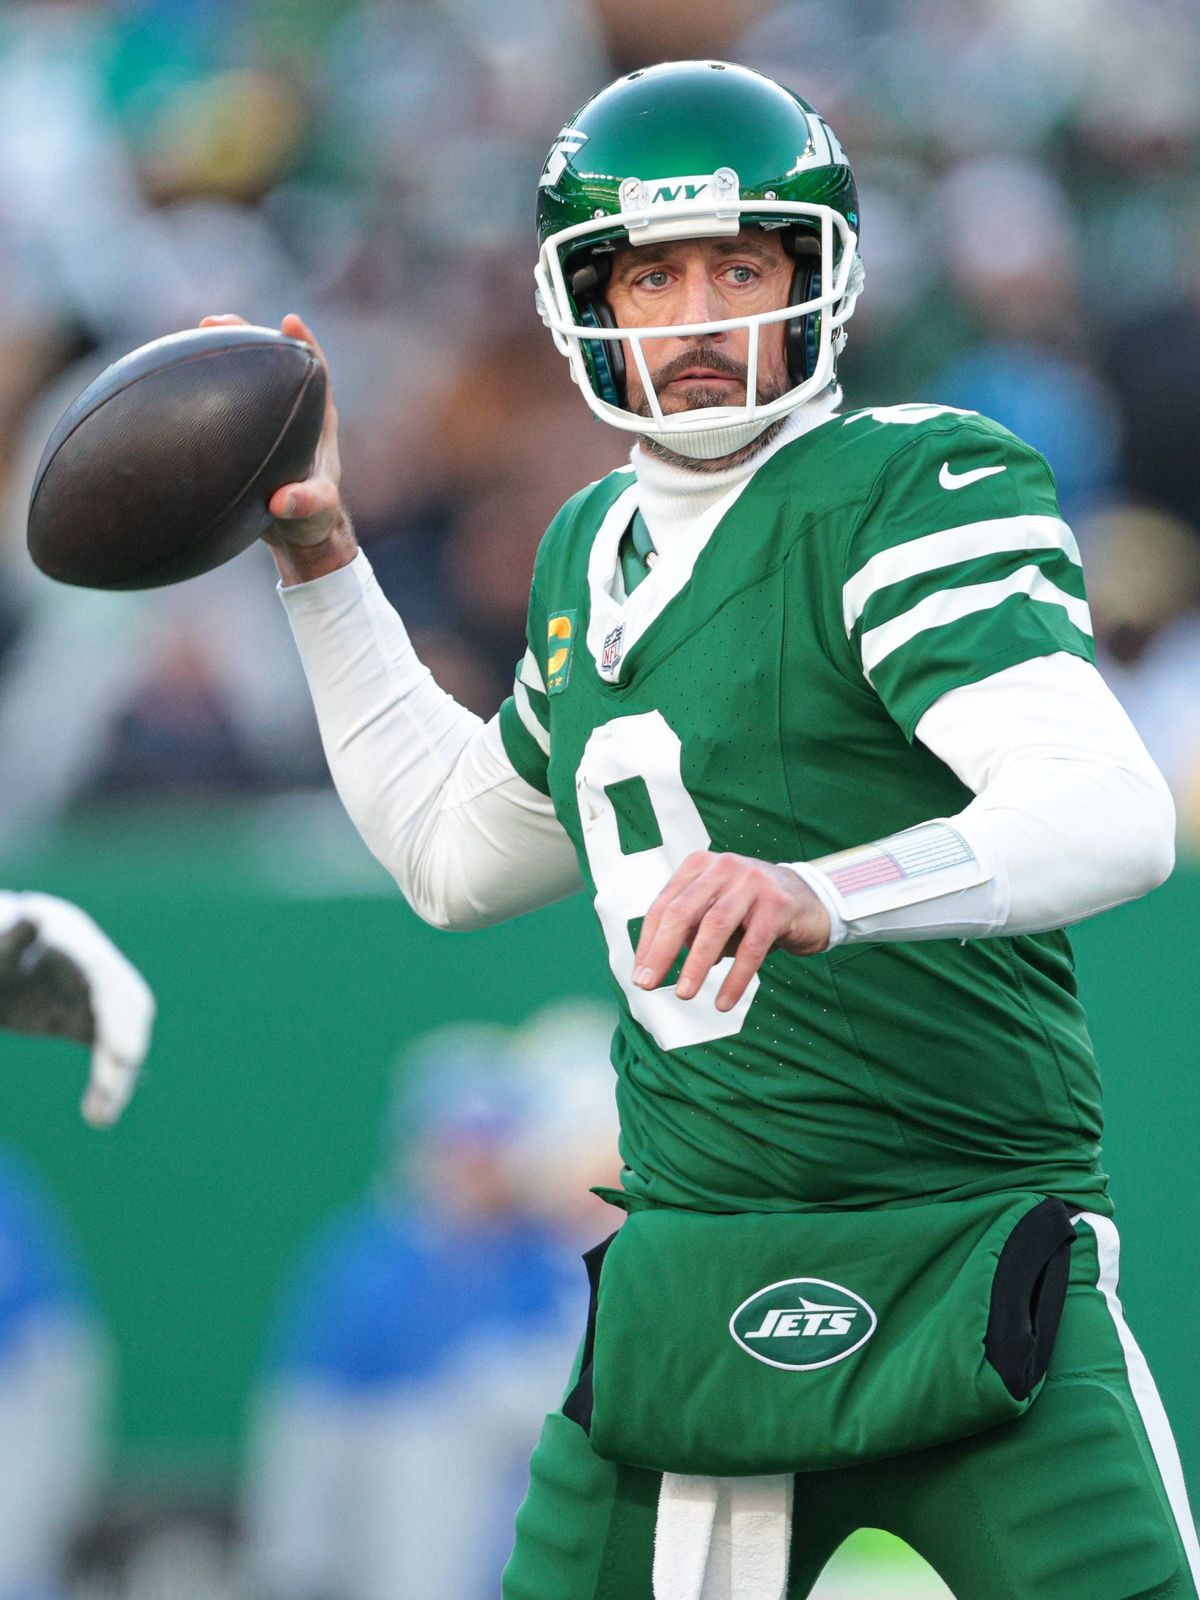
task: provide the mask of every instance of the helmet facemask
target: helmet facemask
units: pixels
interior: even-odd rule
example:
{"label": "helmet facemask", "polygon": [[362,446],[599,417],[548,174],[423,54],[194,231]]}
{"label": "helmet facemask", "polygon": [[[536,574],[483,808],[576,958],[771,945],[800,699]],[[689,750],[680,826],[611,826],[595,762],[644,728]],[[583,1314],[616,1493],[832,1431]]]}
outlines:
{"label": "helmet facemask", "polygon": [[[833,206],[772,198],[742,200],[736,172],[724,167],[706,178],[674,179],[664,183],[627,179],[620,186],[621,209],[560,230],[544,239],[536,270],[538,308],[593,413],[614,426],[661,442],[675,452],[699,460],[716,459],[746,446],[774,422],[829,387],[863,278],[856,232]],[[677,239],[735,236],[745,224],[781,230],[785,249],[795,262],[790,305],[707,323],[618,329],[604,297],[614,247],[627,239],[633,249]],[[698,337],[748,329],[746,396],[744,404],[708,406],[667,414],[661,405],[644,350],[649,341]],[[762,328],[786,323],[785,346],[790,387],[772,399],[758,399]],[[638,374],[650,415],[636,414],[625,406],[625,348]]]}

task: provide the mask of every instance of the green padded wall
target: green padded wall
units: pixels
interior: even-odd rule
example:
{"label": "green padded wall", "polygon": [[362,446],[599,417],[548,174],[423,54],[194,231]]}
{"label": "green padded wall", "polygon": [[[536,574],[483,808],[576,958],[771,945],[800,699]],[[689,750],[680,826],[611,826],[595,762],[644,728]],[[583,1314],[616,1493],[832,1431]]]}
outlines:
{"label": "green padded wall", "polygon": [[[120,1367],[113,1444],[117,1471],[137,1478],[167,1472],[220,1487],[231,1482],[265,1319],[290,1258],[323,1216],[361,1191],[376,1168],[394,1058],[418,1033],[447,1020],[473,1017],[515,1022],[561,993],[603,994],[604,950],[581,897],[498,929],[470,935],[440,935],[419,923],[331,803],[320,800],[246,809],[147,813],[82,826],[43,850],[0,864],[0,883],[59,892],[83,903],[143,967],[160,997],[160,1020],[152,1058],[124,1123],[104,1135],[85,1128],[74,1111],[84,1076],[82,1054],[66,1045],[6,1037],[0,1115],[7,1138],[48,1180],[69,1213],[115,1342]],[[1099,918],[1076,931],[1081,982],[1106,1078],[1110,1133],[1107,1149],[1125,1242],[1124,1299],[1158,1378],[1193,1482],[1200,1467],[1200,1423],[1195,1332],[1200,1316],[1197,1149],[1200,1119],[1194,1074],[1194,928],[1200,920],[1200,873],[1185,870],[1150,900]]]}

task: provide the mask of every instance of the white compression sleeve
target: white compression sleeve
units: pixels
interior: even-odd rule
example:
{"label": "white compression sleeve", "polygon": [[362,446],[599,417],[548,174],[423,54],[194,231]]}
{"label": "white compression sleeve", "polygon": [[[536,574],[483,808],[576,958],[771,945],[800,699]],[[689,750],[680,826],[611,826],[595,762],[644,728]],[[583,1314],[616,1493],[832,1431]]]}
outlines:
{"label": "white compression sleeve", "polygon": [[1168,876],[1174,860],[1174,810],[1169,792],[1130,721],[1094,667],[1074,656],[1059,654],[1025,662],[944,695],[921,717],[917,737],[977,795],[962,812],[837,856],[794,866],[831,912],[832,944],[1022,933],[1066,925],[1145,893]]}
{"label": "white compression sleeve", "polygon": [[574,851],[548,800],[515,772],[503,748],[496,719],[486,725],[439,688],[416,655],[400,619],[379,588],[364,553],[349,565],[319,579],[280,589],[307,676],[330,769],[343,804],[370,849],[395,878],[417,913],[439,928],[480,928],[549,903],[583,886]]}

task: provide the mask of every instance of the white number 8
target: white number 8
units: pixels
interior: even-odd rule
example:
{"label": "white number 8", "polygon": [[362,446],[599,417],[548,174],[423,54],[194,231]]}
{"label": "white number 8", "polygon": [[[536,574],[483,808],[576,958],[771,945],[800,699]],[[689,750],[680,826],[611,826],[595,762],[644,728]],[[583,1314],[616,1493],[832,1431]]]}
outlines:
{"label": "white number 8", "polygon": [[[643,916],[667,881],[690,853],[709,849],[712,841],[695,803],[682,782],[680,740],[658,710],[615,719],[592,730],[576,775],[577,799],[588,860],[597,891],[594,903],[607,943],[611,969],[626,996],[631,1013],[664,1050],[672,1050],[738,1034],[760,985],[756,975],[737,1004],[728,1013],[716,1010],[715,998],[733,962],[729,957],[715,963],[696,996],[682,1002],[668,985],[649,992],[632,984],[634,950],[628,923]],[[622,850],[616,809],[607,791],[615,784],[636,777],[644,782],[662,842],[632,853]]]}

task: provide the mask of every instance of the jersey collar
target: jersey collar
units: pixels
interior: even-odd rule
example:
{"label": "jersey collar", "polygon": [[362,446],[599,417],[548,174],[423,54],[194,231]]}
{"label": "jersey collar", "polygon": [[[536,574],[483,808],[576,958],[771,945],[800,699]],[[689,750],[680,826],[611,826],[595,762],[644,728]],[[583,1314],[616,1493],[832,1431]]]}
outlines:
{"label": "jersey collar", "polygon": [[[631,457],[636,480],[616,499],[603,520],[593,542],[588,567],[590,610],[586,642],[601,681],[619,685],[629,653],[690,579],[699,558],[719,524],[758,472],[780,449],[833,417],[842,396],[838,389],[796,410],[776,437],[746,463],[724,472],[704,474],[669,465],[635,447]],[[625,595],[619,562],[620,542],[635,512],[640,509],[655,540],[659,559],[630,596]],[[647,502],[659,513],[652,518],[646,514]],[[680,503],[680,515],[673,509],[676,498]],[[671,528],[663,538],[667,518]]]}

